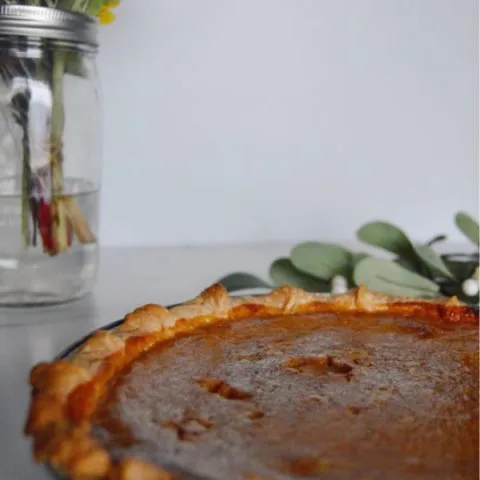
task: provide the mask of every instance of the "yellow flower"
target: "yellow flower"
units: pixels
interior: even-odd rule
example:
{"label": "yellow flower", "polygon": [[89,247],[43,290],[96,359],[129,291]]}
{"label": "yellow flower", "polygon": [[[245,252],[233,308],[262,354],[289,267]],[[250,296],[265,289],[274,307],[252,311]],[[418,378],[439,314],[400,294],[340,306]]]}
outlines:
{"label": "yellow flower", "polygon": [[111,10],[119,5],[120,0],[107,0],[101,7],[97,14],[100,24],[105,25],[111,23],[116,19],[115,14]]}

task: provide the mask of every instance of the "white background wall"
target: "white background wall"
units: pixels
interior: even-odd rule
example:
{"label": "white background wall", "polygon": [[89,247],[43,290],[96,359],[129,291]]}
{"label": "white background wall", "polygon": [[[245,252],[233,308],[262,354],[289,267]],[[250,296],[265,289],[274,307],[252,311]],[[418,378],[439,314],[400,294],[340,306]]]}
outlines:
{"label": "white background wall", "polygon": [[105,115],[105,146],[101,236],[104,245],[135,244],[187,244],[291,241],[306,239],[349,240],[360,223],[380,217],[394,221],[420,240],[443,231],[459,239],[451,217],[459,208],[478,214],[478,0],[122,0],[116,23],[102,28],[99,67],[104,93]]}

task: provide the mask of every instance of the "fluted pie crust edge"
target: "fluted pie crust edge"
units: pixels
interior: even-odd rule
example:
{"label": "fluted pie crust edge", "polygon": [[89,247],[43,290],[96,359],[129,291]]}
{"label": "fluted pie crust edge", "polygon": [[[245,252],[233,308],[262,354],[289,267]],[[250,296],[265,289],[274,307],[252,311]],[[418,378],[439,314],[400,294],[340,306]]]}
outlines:
{"label": "fluted pie crust edge", "polygon": [[416,315],[430,318],[435,321],[478,324],[478,315],[469,307],[459,302],[456,298],[433,300],[415,300],[377,294],[363,287],[338,295],[309,293],[300,289],[283,286],[263,296],[230,297],[222,285],[216,283],[201,293],[197,298],[170,309],[154,304],[145,305],[128,314],[120,325],[110,331],[98,331],[73,353],[69,358],[36,365],[30,375],[32,395],[25,431],[26,435],[33,437],[35,461],[47,462],[57,471],[73,479],[157,480],[174,478],[157,467],[133,458],[114,463],[108,451],[90,434],[91,426],[90,421],[99,399],[106,390],[111,379],[139,356],[159,342],[208,324],[226,320],[231,321],[252,317],[269,317],[281,315],[324,312],[388,314],[405,316]]}

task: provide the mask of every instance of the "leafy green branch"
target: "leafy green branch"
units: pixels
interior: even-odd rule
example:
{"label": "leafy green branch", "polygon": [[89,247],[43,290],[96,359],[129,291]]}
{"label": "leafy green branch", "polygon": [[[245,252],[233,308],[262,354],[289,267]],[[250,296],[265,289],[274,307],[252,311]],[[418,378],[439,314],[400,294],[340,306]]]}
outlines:
{"label": "leafy green branch", "polygon": [[455,224],[476,249],[473,253],[451,254],[438,254],[434,247],[448,238],[444,235],[437,235],[425,243],[415,243],[398,227],[388,222],[378,221],[367,223],[357,230],[356,234],[358,239],[365,244],[382,250],[390,254],[390,258],[378,258],[371,254],[363,252],[354,252],[335,244],[319,242],[305,242],[295,246],[288,257],[276,259],[271,265],[269,271],[269,282],[249,273],[237,272],[223,277],[220,281],[230,292],[255,288],[271,288],[284,284],[298,287],[310,292],[331,292],[340,279],[345,288],[353,288],[363,284],[372,290],[395,295],[416,298],[431,298],[456,295],[462,301],[478,304],[479,266],[479,224],[473,217],[463,211],[455,215]]}

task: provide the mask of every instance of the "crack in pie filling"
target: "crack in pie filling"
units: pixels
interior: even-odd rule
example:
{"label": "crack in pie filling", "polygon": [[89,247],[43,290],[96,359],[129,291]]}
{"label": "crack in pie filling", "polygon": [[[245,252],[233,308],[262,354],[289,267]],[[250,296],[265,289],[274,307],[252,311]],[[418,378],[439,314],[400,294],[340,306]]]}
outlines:
{"label": "crack in pie filling", "polygon": [[98,332],[68,359],[35,366],[31,375],[33,394],[25,432],[33,437],[36,460],[49,462],[54,468],[74,479],[225,479],[253,480],[316,479],[467,480],[479,478],[479,392],[478,313],[454,300],[415,301],[376,294],[361,288],[343,295],[312,294],[286,286],[260,297],[229,297],[223,287],[215,284],[194,300],[169,310],[156,305],[145,306],[128,315],[120,326],[109,332]]}

